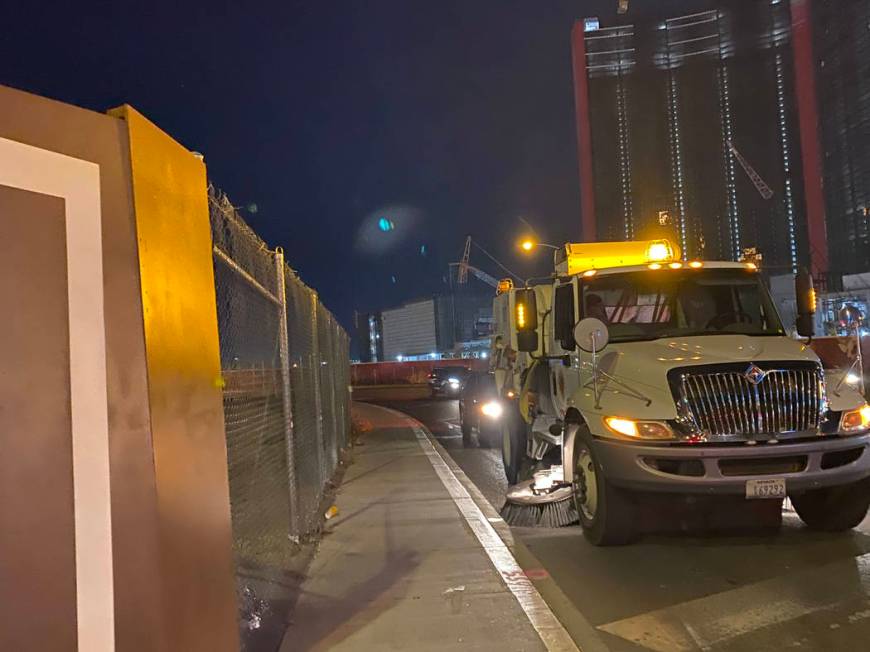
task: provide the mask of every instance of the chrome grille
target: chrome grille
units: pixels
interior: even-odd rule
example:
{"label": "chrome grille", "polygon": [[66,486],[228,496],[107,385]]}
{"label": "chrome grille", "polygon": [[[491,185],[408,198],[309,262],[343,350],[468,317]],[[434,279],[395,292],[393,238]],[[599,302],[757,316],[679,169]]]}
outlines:
{"label": "chrome grille", "polygon": [[824,393],[822,373],[818,367],[793,369],[775,369],[766,371],[764,378],[756,384],[747,379],[746,372],[730,371],[703,373],[684,372],[680,376],[680,396],[683,414],[705,434],[713,437],[775,435],[813,431],[818,429],[824,407]]}

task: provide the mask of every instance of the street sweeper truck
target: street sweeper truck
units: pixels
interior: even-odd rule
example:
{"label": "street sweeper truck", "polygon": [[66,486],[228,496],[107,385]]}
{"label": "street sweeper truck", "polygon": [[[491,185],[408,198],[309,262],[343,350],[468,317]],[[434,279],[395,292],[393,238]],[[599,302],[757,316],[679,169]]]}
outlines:
{"label": "street sweeper truck", "polygon": [[862,522],[870,504],[870,408],[861,395],[835,375],[828,377],[804,338],[811,338],[816,300],[809,273],[796,275],[797,333],[789,334],[777,313],[759,269],[753,262],[717,262],[683,259],[676,245],[666,239],[640,242],[571,243],[555,250],[553,276],[517,287],[505,280],[494,301],[495,340],[502,349],[494,373],[505,406],[501,413],[502,457],[510,487],[504,514],[509,523],[525,525],[563,525],[579,520],[587,539],[597,545],[626,543],[636,537],[641,497],[659,494],[738,496],[741,501],[790,499],[795,511],[810,528],[833,531],[851,528]]}

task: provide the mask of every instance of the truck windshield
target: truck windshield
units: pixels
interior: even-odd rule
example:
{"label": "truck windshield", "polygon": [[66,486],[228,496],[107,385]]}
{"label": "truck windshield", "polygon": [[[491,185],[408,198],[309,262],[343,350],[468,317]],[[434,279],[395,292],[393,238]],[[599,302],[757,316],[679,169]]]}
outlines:
{"label": "truck windshield", "polygon": [[611,341],[629,341],[678,336],[735,334],[756,335],[784,335],[784,329],[759,275],[739,269],[706,269],[702,270],[681,270],[643,271],[601,276],[582,282],[582,317],[595,317],[607,323]]}

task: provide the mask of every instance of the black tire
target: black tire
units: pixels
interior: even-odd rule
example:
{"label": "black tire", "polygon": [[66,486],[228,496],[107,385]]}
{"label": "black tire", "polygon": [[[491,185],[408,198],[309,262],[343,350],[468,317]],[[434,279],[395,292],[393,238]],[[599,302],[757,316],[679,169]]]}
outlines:
{"label": "black tire", "polygon": [[525,455],[525,425],[521,418],[518,414],[506,413],[502,419],[501,440],[502,460],[507,481],[511,485],[516,484],[519,479]]}
{"label": "black tire", "polygon": [[845,531],[858,526],[865,518],[870,507],[870,480],[864,480],[857,483],[808,491],[804,493],[790,496],[791,502],[800,518],[810,529],[831,532]]}
{"label": "black tire", "polygon": [[[586,540],[596,546],[626,545],[637,539],[637,531],[635,527],[635,506],[628,492],[615,487],[608,481],[595,456],[590,442],[591,438],[585,429],[581,427],[574,444],[574,500]],[[593,498],[587,488],[594,488],[595,493]],[[587,481],[594,480],[594,484],[588,486]]]}
{"label": "black tire", "polygon": [[462,439],[463,447],[468,448],[472,447],[473,445],[472,429],[470,425],[463,420],[461,422],[461,427]]}
{"label": "black tire", "polygon": [[479,428],[479,442],[481,447],[490,448],[496,448],[500,446],[502,433],[499,427],[490,425],[490,426]]}

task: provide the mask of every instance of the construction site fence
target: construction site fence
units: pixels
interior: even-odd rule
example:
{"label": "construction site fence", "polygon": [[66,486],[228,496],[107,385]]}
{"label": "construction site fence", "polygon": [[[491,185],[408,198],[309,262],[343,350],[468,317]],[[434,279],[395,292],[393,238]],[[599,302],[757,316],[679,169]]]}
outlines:
{"label": "construction site fence", "polygon": [[343,449],[349,445],[350,421],[349,384],[349,339],[344,329],[284,260],[282,249],[272,249],[248,226],[224,194],[209,187],[209,199],[222,373],[224,410],[234,548],[239,565],[281,568],[294,553],[295,544],[320,527],[323,494],[337,467]]}
{"label": "construction site fence", "polygon": [[351,365],[351,385],[356,386],[395,385],[403,385],[426,384],[429,375],[437,367],[454,367],[459,366],[467,368],[472,371],[483,372],[489,369],[488,360],[474,358],[424,361],[418,361],[359,363]]}
{"label": "construction site fence", "polygon": [[[403,385],[425,384],[431,371],[437,367],[462,366],[476,372],[485,372],[488,368],[488,359],[469,358],[467,359],[447,359],[427,361],[396,361],[352,364],[350,368],[350,377],[352,386]],[[809,344],[822,361],[824,368],[832,370],[844,370],[851,369],[853,373],[861,373],[855,362],[857,358],[857,339],[853,336],[826,336],[814,338]],[[870,386],[870,335],[860,337],[865,386]]]}

